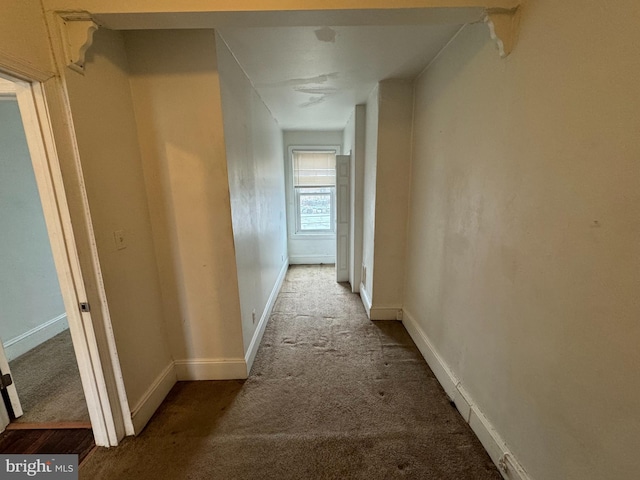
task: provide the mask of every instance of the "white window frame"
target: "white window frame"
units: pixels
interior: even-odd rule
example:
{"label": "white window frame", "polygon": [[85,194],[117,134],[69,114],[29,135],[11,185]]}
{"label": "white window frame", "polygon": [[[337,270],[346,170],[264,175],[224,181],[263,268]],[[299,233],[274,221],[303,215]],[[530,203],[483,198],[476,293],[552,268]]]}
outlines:
{"label": "white window frame", "polygon": [[299,212],[299,200],[293,180],[293,151],[323,152],[331,152],[337,155],[341,155],[341,146],[337,145],[289,145],[286,166],[286,180],[287,184],[286,191],[288,198],[288,214],[289,236],[292,239],[302,240],[306,239],[311,240],[331,239],[335,238],[335,187],[332,193],[332,208],[331,217],[332,227],[331,231],[323,230],[299,230],[300,223]]}
{"label": "white window frame", "polygon": [[[327,186],[317,185],[319,186],[307,187],[293,187],[295,200],[294,201],[294,206],[296,223],[296,227],[295,231],[296,235],[303,235],[310,234],[314,235],[331,234],[335,234],[335,212],[336,208],[335,203],[335,186]],[[301,230],[301,217],[300,198],[301,194],[300,190],[308,188],[330,188],[330,192],[326,193],[302,193],[302,195],[330,195],[330,229],[306,230]]]}

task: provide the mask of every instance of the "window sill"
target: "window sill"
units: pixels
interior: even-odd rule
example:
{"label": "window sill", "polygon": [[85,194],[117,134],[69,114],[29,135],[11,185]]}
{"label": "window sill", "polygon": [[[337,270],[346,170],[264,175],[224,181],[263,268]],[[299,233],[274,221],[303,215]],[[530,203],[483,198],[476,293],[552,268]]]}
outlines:
{"label": "window sill", "polygon": [[289,235],[289,238],[293,240],[328,240],[335,239],[336,236],[335,233],[295,233]]}

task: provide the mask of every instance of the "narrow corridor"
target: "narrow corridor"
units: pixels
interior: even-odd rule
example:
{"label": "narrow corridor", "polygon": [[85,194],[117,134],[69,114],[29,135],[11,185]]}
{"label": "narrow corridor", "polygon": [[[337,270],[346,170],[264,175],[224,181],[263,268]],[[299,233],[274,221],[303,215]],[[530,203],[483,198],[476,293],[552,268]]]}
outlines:
{"label": "narrow corridor", "polygon": [[386,479],[394,478],[470,480],[497,479],[501,477],[479,442],[448,399],[400,322],[369,322],[359,297],[343,285],[335,283],[334,266],[293,266],[289,270],[274,308],[250,376],[246,381],[178,382],[140,437],[126,439],[118,448],[97,450],[81,469],[81,478],[92,479]]}

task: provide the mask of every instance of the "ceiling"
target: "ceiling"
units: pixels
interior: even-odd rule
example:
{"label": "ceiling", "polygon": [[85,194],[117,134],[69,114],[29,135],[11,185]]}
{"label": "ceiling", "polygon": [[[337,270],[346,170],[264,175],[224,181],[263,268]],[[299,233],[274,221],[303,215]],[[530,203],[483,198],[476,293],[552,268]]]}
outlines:
{"label": "ceiling", "polygon": [[154,11],[145,12],[123,9],[122,5],[110,9],[111,2],[99,2],[92,6],[92,15],[100,25],[116,30],[206,28],[214,28],[219,32],[282,128],[292,130],[332,130],[344,128],[356,104],[364,103],[377,82],[387,79],[414,79],[464,24],[481,21],[485,11],[484,6],[409,8],[405,5],[398,8],[332,9],[328,3],[325,9],[290,10],[272,7],[272,2],[262,2],[260,8],[243,7],[236,11],[221,4],[217,7],[210,2],[197,10],[169,11],[167,3],[152,3]]}
{"label": "ceiling", "polygon": [[387,79],[413,79],[420,73],[459,29],[460,25],[396,25],[390,26],[296,27],[226,27],[218,30],[280,126],[286,130],[340,130],[344,128],[356,104],[364,103],[377,82]]}

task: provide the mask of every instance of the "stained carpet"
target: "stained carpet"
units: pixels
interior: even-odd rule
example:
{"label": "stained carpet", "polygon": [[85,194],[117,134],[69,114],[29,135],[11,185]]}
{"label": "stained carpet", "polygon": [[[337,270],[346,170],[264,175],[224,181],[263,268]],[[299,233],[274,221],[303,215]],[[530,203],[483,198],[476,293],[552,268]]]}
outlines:
{"label": "stained carpet", "polygon": [[140,436],[126,439],[118,448],[96,450],[80,470],[81,479],[230,479],[392,479],[396,478],[468,480],[501,479],[500,475],[477,439],[453,407],[400,322],[369,322],[359,298],[342,285],[334,283],[334,267],[296,266],[289,270],[266,330],[250,376],[246,381],[178,382]]}
{"label": "stained carpet", "polygon": [[83,392],[77,364],[69,331],[66,330],[21,356],[11,361],[10,366],[12,374],[24,413],[16,422],[23,423],[89,422],[89,416]]}

